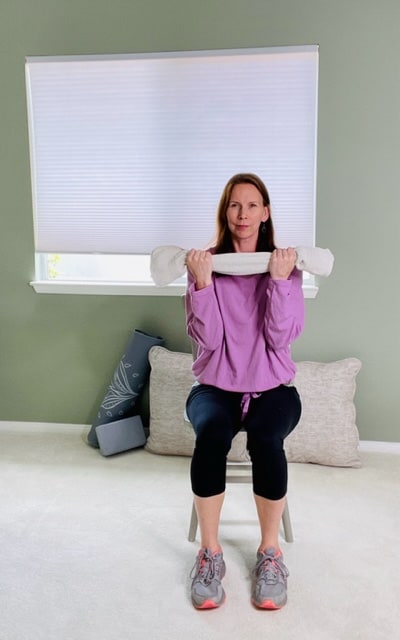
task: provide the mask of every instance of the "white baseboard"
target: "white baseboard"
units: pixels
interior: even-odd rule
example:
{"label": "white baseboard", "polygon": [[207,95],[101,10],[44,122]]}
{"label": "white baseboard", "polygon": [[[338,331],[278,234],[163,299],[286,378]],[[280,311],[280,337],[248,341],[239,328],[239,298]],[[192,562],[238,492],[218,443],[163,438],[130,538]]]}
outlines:
{"label": "white baseboard", "polygon": [[393,442],[371,441],[366,441],[360,440],[360,451],[365,452],[370,452],[389,453],[396,454],[400,455],[400,442]]}
{"label": "white baseboard", "polygon": [[90,425],[67,423],[34,422],[26,421],[0,421],[0,430],[28,431],[36,431],[42,433],[47,433],[75,431],[79,430],[90,429]]}
{"label": "white baseboard", "polygon": [[[75,430],[90,430],[90,425],[79,424],[36,422],[31,422],[27,421],[23,422],[19,421],[0,421],[0,430],[2,429],[7,430],[12,429],[16,431],[36,430],[41,433],[46,432],[53,432],[58,430],[63,432]],[[365,452],[388,453],[400,455],[400,442],[368,441],[360,440],[360,451]]]}

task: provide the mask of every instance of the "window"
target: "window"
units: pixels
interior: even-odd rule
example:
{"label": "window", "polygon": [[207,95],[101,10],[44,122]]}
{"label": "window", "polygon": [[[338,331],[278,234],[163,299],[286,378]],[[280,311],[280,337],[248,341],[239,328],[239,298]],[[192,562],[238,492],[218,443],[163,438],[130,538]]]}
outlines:
{"label": "window", "polygon": [[223,187],[232,174],[249,170],[262,176],[269,189],[278,245],[315,245],[316,142],[317,114],[318,47],[314,46],[102,56],[32,57],[26,59],[26,76],[36,259],[36,290],[55,282],[59,291],[74,290],[76,284],[84,293],[113,284],[115,292],[131,292],[135,283],[137,293],[180,293],[179,283],[162,292],[151,284],[148,256],[157,245],[172,244],[186,248],[206,246],[213,238],[216,208]]}

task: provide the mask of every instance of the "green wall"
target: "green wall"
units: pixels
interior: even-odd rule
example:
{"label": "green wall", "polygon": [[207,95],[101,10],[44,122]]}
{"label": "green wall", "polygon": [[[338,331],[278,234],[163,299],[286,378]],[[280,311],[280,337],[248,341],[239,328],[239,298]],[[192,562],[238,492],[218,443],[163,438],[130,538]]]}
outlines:
{"label": "green wall", "polygon": [[[294,349],[294,358],[327,361],[349,356],[359,357],[363,363],[356,390],[357,421],[362,439],[399,441],[399,412],[396,398],[400,348],[397,332],[400,325],[398,273],[400,133],[399,37],[400,5],[396,0],[235,0],[15,0],[0,0],[0,114],[0,209],[1,220],[0,251],[1,303],[0,308],[0,420],[90,423],[132,329],[137,328],[164,336],[168,348],[189,351],[179,298],[54,295],[37,295],[28,284],[35,274],[23,58],[28,55],[89,54],[142,51],[248,47],[316,43],[320,45],[320,69],[317,244],[331,248],[336,258],[334,274],[322,283],[317,299],[307,301],[307,328]],[[249,99],[258,100],[256,91]]]}

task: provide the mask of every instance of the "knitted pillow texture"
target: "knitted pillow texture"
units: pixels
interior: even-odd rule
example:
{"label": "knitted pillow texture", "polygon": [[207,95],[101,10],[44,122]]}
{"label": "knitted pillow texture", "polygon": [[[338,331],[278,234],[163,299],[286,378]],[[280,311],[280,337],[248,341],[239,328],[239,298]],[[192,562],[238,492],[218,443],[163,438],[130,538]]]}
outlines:
{"label": "knitted pillow texture", "polygon": [[[302,400],[302,416],[296,428],[284,442],[288,462],[307,462],[330,466],[360,467],[359,436],[356,424],[354,398],[356,387],[356,377],[362,364],[357,358],[347,358],[334,362],[325,363],[313,362],[298,362],[295,383]],[[149,395],[150,409],[149,435],[145,447],[150,452],[157,454],[191,456],[193,451],[195,439],[192,427],[184,418],[185,403],[194,379],[192,372],[192,354],[176,352],[155,345],[149,352],[149,361],[151,366]],[[246,444],[246,432],[241,432],[234,438],[228,460],[243,462],[249,460]]]}
{"label": "knitted pillow texture", "polygon": [[296,363],[297,371],[294,383],[300,395],[302,403],[302,415],[297,427],[285,440],[285,449],[288,462],[305,462],[337,467],[361,467],[359,447],[359,435],[355,420],[357,415],[354,400],[356,388],[356,377],[361,368],[361,362],[356,358],[350,357],[342,360],[325,363],[305,361]]}

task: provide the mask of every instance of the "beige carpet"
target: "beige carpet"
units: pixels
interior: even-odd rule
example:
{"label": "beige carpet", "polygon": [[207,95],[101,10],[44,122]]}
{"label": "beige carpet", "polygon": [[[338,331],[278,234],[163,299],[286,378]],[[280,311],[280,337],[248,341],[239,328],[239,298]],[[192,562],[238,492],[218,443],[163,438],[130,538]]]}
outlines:
{"label": "beige carpet", "polygon": [[267,639],[344,640],[386,640],[400,637],[400,458],[399,454],[363,452],[363,468],[354,470],[290,464],[290,505],[295,543],[281,543],[290,572],[288,605],[279,612],[257,611],[250,605],[250,575],[258,542],[258,529],[250,485],[229,485],[221,523],[221,537],[228,569],[224,584],[228,599],[220,610],[200,612],[193,610],[189,597],[189,574],[199,545],[186,540],[191,506],[187,458],[161,457],[137,450],[106,459],[83,443],[84,428],[75,426],[6,424],[0,422],[0,640],[184,640]]}

